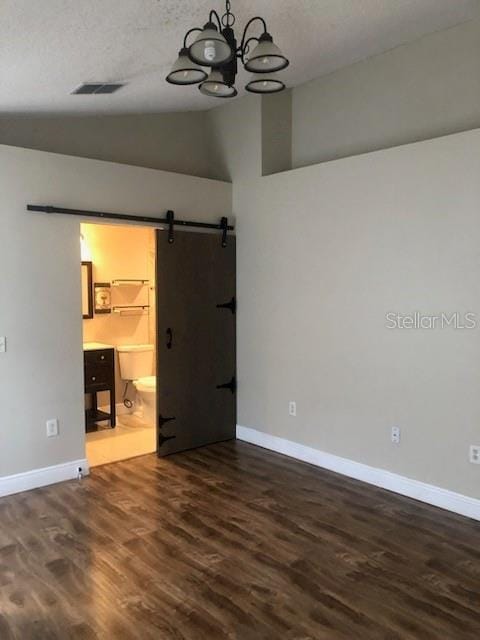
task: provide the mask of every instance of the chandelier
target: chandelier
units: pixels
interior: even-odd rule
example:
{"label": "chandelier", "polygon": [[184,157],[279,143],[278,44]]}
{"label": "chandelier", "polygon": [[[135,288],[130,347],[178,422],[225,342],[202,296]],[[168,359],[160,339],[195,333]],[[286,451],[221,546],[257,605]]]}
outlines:
{"label": "chandelier", "polygon": [[[272,37],[268,32],[265,20],[258,16],[251,18],[245,26],[239,46],[234,33],[235,16],[231,11],[231,0],[226,0],[226,10],[222,17],[214,10],[210,11],[208,22],[201,28],[191,28],[185,35],[183,45],[176,61],[166,79],[169,83],[177,85],[191,85],[198,84],[201,93],[209,97],[228,98],[236,96],[235,80],[238,70],[238,59],[252,75],[245,87],[248,92],[264,94],[280,92],[286,87],[276,73],[289,66],[289,61],[274,43]],[[248,35],[254,22],[262,26],[263,32],[258,36]],[[194,32],[199,35],[188,45],[189,38]],[[210,72],[205,71],[205,67],[210,67]]]}

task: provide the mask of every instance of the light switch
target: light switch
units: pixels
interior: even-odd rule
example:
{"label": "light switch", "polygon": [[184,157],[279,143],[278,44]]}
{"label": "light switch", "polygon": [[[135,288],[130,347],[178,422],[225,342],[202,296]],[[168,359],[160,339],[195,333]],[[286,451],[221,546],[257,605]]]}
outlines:
{"label": "light switch", "polygon": [[47,420],[46,424],[47,432],[47,437],[57,437],[59,434],[59,426],[58,419],[49,419],[51,420]]}
{"label": "light switch", "polygon": [[4,336],[0,336],[0,351],[1,353],[6,352],[6,337]]}

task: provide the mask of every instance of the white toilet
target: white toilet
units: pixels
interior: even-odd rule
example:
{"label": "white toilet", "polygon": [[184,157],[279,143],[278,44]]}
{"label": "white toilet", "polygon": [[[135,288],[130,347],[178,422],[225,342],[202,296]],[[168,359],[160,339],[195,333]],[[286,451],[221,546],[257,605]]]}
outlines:
{"label": "white toilet", "polygon": [[117,346],[119,357],[120,373],[123,380],[128,381],[132,381],[137,391],[136,414],[146,423],[152,426],[156,425],[156,376],[152,375],[153,367],[154,346],[151,344],[140,344],[136,345],[125,345]]}

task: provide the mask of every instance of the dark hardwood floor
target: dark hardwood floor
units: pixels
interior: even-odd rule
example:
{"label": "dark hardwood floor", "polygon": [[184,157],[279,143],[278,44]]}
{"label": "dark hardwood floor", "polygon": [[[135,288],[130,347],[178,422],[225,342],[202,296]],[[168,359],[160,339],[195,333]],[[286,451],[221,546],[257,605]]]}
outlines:
{"label": "dark hardwood floor", "polygon": [[229,442],[159,460],[153,455],[94,469],[91,476],[81,482],[72,481],[0,500],[0,640],[217,640],[351,640],[374,639],[456,640],[480,638],[480,524],[239,442]]}

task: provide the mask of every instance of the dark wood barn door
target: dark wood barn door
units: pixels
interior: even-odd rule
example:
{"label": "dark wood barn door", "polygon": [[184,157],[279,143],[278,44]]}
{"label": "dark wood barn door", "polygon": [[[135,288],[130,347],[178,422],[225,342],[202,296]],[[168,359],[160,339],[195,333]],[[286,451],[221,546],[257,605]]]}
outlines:
{"label": "dark wood barn door", "polygon": [[157,387],[158,427],[158,454],[162,456],[234,438],[236,425],[236,276],[235,237],[229,235],[226,247],[222,247],[220,234],[176,232],[173,243],[168,243],[168,232],[159,230],[157,234]]}

